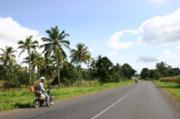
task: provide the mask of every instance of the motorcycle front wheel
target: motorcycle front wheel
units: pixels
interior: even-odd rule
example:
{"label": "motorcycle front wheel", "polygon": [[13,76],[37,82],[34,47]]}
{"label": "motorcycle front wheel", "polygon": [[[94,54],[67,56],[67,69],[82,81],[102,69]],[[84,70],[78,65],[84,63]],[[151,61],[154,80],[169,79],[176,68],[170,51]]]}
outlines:
{"label": "motorcycle front wheel", "polygon": [[39,108],[41,106],[40,101],[36,99],[37,100],[34,100],[33,104],[34,108]]}
{"label": "motorcycle front wheel", "polygon": [[50,102],[49,100],[50,105],[53,105],[55,101],[55,100],[53,96],[50,96]]}

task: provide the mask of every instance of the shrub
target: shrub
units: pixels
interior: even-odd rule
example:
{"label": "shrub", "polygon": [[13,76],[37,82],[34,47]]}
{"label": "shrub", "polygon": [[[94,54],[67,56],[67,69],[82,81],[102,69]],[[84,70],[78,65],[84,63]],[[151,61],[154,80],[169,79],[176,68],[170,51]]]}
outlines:
{"label": "shrub", "polygon": [[172,77],[164,77],[160,78],[160,81],[165,82],[173,82],[180,83],[180,76],[176,76]]}

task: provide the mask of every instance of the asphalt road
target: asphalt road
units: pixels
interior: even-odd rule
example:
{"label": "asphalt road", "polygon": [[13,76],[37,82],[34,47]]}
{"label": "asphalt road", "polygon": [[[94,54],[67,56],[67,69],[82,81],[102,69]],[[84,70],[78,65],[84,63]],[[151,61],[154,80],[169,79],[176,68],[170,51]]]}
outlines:
{"label": "asphalt road", "polygon": [[179,104],[170,99],[168,96],[150,82],[140,82],[133,85],[120,88],[116,88],[111,90],[105,91],[98,93],[71,99],[69,100],[58,102],[50,108],[30,109],[15,110],[10,112],[0,113],[0,119],[180,119],[180,108]]}

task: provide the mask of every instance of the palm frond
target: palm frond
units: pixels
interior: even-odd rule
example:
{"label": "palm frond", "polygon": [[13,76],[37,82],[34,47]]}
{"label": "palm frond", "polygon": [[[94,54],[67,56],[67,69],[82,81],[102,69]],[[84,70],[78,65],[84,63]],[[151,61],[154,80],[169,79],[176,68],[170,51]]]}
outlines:
{"label": "palm frond", "polygon": [[21,50],[21,52],[19,54],[19,58],[24,51],[25,53],[25,49]]}
{"label": "palm frond", "polygon": [[24,41],[21,40],[19,41],[18,42],[19,45],[24,44]]}

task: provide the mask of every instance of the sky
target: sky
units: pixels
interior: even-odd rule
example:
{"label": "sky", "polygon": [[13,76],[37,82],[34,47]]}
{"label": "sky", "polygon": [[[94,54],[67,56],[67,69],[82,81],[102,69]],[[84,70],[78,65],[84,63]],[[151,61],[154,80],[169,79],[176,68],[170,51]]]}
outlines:
{"label": "sky", "polygon": [[[25,39],[28,35],[33,35],[35,40],[40,40],[41,36],[46,36],[45,30],[57,25],[62,30],[64,30],[71,35],[67,38],[71,43],[71,47],[74,48],[77,43],[85,43],[89,48],[94,58],[100,55],[107,56],[115,63],[123,64],[128,63],[139,72],[143,67],[154,68],[157,62],[163,61],[174,67],[180,67],[180,0],[114,0],[27,0],[0,0],[0,48],[4,48],[7,46],[13,46],[16,50],[17,46],[17,41]],[[22,60],[18,56],[16,60]]]}

